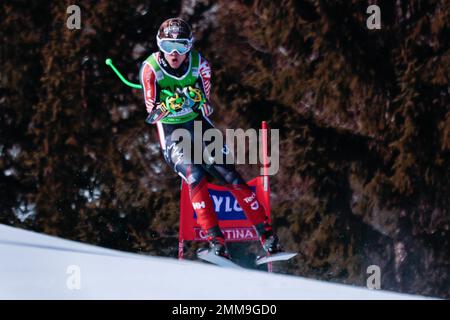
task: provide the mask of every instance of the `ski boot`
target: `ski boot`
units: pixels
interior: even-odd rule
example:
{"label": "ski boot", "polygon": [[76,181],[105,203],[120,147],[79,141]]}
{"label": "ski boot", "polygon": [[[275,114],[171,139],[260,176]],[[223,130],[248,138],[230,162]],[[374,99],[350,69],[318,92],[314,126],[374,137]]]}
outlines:
{"label": "ski boot", "polygon": [[278,236],[274,233],[270,224],[266,223],[262,223],[255,226],[258,235],[263,248],[267,254],[275,254],[279,253],[284,252],[284,251],[279,243],[279,241]]}
{"label": "ski boot", "polygon": [[231,257],[226,247],[224,238],[219,237],[215,237],[210,240],[209,241],[210,248],[209,250],[213,252],[215,255],[231,260]]}
{"label": "ski boot", "polygon": [[213,253],[218,256],[226,259],[231,260],[231,257],[226,247],[225,240],[223,235],[222,232],[218,226],[211,228],[208,231],[208,235],[209,247],[208,252]]}
{"label": "ski boot", "polygon": [[197,257],[200,259],[208,262],[222,267],[235,268],[240,269],[241,267],[233,262],[229,253],[226,247],[225,241],[222,233],[219,227],[215,227],[208,230],[208,234],[209,248],[199,249],[197,252]]}

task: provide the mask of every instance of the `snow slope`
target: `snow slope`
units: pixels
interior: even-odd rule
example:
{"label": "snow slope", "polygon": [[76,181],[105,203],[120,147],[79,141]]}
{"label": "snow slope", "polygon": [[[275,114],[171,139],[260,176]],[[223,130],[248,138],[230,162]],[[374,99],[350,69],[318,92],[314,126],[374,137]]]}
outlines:
{"label": "snow slope", "polygon": [[11,227],[0,224],[0,299],[198,299],[202,300],[213,299],[419,299],[424,297],[406,295],[351,286],[334,284],[292,276],[271,274],[259,271],[226,269],[194,261],[179,261],[175,259],[145,256],[117,251],[84,244]]}

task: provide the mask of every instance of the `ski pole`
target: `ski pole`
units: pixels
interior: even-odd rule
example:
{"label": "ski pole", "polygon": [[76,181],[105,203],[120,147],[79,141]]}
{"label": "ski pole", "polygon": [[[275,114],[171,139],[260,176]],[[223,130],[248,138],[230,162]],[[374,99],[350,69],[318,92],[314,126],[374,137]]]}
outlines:
{"label": "ski pole", "polygon": [[108,57],[105,61],[106,65],[110,66],[112,70],[113,70],[123,83],[133,88],[138,89],[142,89],[142,87],[140,84],[136,84],[129,81],[121,74],[113,64],[112,60],[109,58]]}

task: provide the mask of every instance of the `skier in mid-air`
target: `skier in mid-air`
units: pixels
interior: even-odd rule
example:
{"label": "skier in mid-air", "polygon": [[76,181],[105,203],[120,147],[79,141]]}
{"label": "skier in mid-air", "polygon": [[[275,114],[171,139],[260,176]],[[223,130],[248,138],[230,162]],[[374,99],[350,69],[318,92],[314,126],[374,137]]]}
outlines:
{"label": "skier in mid-air", "polygon": [[[172,18],[163,22],[158,31],[156,39],[159,50],[148,57],[141,67],[140,76],[146,107],[149,117],[147,121],[157,126],[161,147],[166,161],[178,175],[182,177],[189,187],[190,199],[197,214],[197,222],[207,233],[210,246],[210,251],[219,256],[230,259],[229,253],[226,247],[224,236],[219,226],[213,203],[208,191],[206,183],[206,175],[209,174],[217,178],[228,187],[249,220],[253,225],[267,254],[274,254],[282,251],[278,238],[268,221],[265,209],[260,203],[254,193],[235,169],[233,165],[227,164],[195,164],[185,159],[171,136],[172,132],[180,127],[190,132],[192,142],[194,131],[194,121],[201,121],[203,130],[214,128],[209,118],[213,110],[209,102],[211,87],[211,69],[207,60],[198,52],[192,48],[193,42],[193,36],[190,25],[180,18]],[[185,101],[182,107],[177,105],[177,101]],[[205,146],[203,142],[202,151]]]}

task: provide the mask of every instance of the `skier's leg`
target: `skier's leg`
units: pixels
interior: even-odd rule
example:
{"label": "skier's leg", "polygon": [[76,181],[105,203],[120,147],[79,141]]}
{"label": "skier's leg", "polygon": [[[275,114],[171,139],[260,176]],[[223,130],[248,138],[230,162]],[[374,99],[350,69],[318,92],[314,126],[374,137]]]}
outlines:
{"label": "skier's leg", "polygon": [[228,188],[235,198],[251,223],[256,226],[265,223],[268,219],[265,208],[257,198],[255,193],[242,178],[232,165],[222,165],[214,164],[208,168],[208,172],[220,179],[223,184]]}
{"label": "skier's leg", "polygon": [[[171,125],[161,125],[161,130],[159,129],[160,140],[163,141],[162,145],[165,160],[174,171],[187,183],[191,202],[197,214],[197,222],[208,235],[208,240],[212,249],[214,249],[216,254],[229,258],[225,245],[224,237],[218,224],[218,220],[215,212],[213,202],[207,188],[206,177],[206,172],[200,164],[193,164],[191,159],[186,159],[181,149],[177,144],[178,141],[173,141],[171,135],[173,131],[182,126]],[[189,127],[183,126],[186,129],[190,130]]]}
{"label": "skier's leg", "polygon": [[[251,189],[232,164],[226,164],[225,154],[221,154],[224,158],[221,164],[203,165],[207,172],[219,179],[231,192],[246,215],[249,221],[253,224],[255,229],[259,236],[264,249],[271,254],[282,250],[278,242],[278,238],[274,232],[268,218],[264,207],[257,197],[255,192]],[[203,123],[203,129],[206,130],[213,127],[211,122],[206,118]]]}
{"label": "skier's leg", "polygon": [[242,178],[239,173],[235,170],[234,166],[228,165],[218,165],[209,166],[208,172],[217,177],[221,177],[222,182],[226,185],[237,201],[249,220],[253,225],[259,237],[264,250],[269,253],[274,253],[282,251],[277,235],[274,232],[266,214],[266,210],[253,191]]}
{"label": "skier's leg", "polygon": [[189,181],[188,186],[189,186],[190,198],[197,215],[197,222],[207,233],[211,250],[214,250],[214,253],[229,259],[230,256],[226,247],[224,236],[218,224],[217,216],[215,212],[213,202],[207,188],[207,183],[204,169],[199,165],[192,165],[188,170],[185,181]]}

